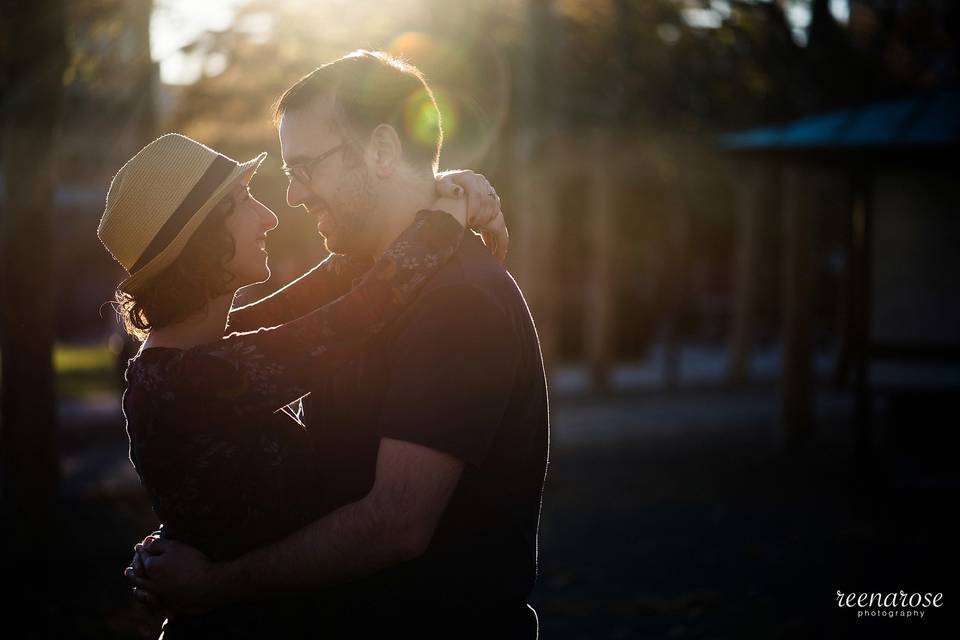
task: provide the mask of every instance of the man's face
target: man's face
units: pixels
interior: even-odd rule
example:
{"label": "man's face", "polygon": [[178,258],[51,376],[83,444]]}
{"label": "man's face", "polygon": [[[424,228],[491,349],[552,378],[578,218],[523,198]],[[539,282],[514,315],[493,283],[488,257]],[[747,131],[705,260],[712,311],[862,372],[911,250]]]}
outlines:
{"label": "man's face", "polygon": [[[377,203],[377,185],[359,150],[350,148],[350,144],[336,126],[332,100],[328,98],[319,98],[307,104],[286,112],[281,119],[279,129],[282,159],[287,167],[295,168],[305,181],[295,176],[290,178],[287,193],[287,201],[290,206],[303,206],[309,214],[316,218],[318,231],[324,238],[328,252],[365,255],[374,253],[376,224],[374,217]],[[343,148],[315,162],[311,161],[342,144]]]}

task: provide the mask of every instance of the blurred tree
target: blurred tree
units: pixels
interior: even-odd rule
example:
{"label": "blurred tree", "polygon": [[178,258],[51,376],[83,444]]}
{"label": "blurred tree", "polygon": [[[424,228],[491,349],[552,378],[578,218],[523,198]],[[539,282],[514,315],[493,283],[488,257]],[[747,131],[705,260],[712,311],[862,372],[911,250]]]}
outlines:
{"label": "blurred tree", "polygon": [[[401,3],[354,2],[345,0],[322,2],[250,0],[240,6],[229,29],[203,33],[184,50],[199,61],[205,72],[196,83],[178,89],[175,107],[162,124],[164,129],[181,131],[240,159],[267,149],[273,151],[253,183],[258,196],[277,211],[282,223],[268,238],[274,276],[269,286],[278,286],[324,256],[323,245],[308,217],[285,206],[285,180],[281,174],[276,132],[271,122],[271,107],[283,91],[300,77],[320,65],[358,48],[383,49],[412,61],[425,72],[444,113],[444,152],[440,162],[445,167],[474,165],[494,143],[509,110],[509,71],[494,42],[485,19],[497,17],[498,38],[517,32],[518,8],[490,12],[491,3],[474,0],[451,5],[430,0]],[[245,295],[258,293],[253,287]]]}
{"label": "blurred tree", "polygon": [[64,3],[60,0],[38,0],[32,3],[6,2],[2,5],[2,132],[2,164],[4,191],[2,230],[0,234],[4,300],[0,346],[2,358],[2,401],[0,405],[0,430],[2,458],[3,557],[15,565],[3,573],[12,579],[14,595],[35,603],[34,596],[49,596],[41,586],[50,582],[44,559],[51,555],[50,541],[56,539],[59,468],[56,440],[56,419],[52,357],[54,306],[52,270],[54,256],[52,218],[55,185],[56,131],[62,88],[62,76],[66,61]]}
{"label": "blurred tree", "polygon": [[158,67],[151,59],[149,28],[153,2],[149,0],[85,0],[67,6],[67,46],[69,58],[63,77],[63,114],[57,150],[57,165],[60,194],[55,228],[58,250],[55,257],[55,276],[58,305],[71,313],[57,313],[56,336],[61,340],[103,340],[105,331],[121,331],[102,304],[113,298],[113,287],[125,273],[103,248],[94,232],[102,211],[104,195],[113,176],[123,163],[156,136]]}
{"label": "blurred tree", "polygon": [[[454,5],[440,0],[409,0],[400,4],[334,0],[325,2],[251,0],[241,5],[231,28],[205,34],[187,48],[204,61],[204,76],[179,92],[178,106],[165,127],[178,129],[241,157],[276,146],[276,133],[269,124],[270,105],[289,83],[318,64],[359,47],[379,48],[403,55],[422,68],[437,91],[445,117],[444,167],[464,165],[486,171],[509,200],[513,186],[524,178],[516,168],[501,172],[513,146],[533,132],[548,140],[601,129],[627,145],[639,145],[632,184],[622,186],[643,195],[647,204],[660,200],[661,213],[645,208],[645,215],[656,221],[644,236],[629,240],[628,254],[654,258],[680,200],[691,210],[691,255],[710,257],[700,271],[725,274],[732,228],[730,211],[721,204],[726,182],[709,160],[713,133],[788,120],[807,113],[956,81],[957,3],[919,0],[849,0],[849,18],[838,22],[830,0],[465,0]],[[281,214],[281,224],[270,240],[273,256],[298,256],[290,269],[275,269],[275,286],[322,254],[322,247],[307,219],[284,208],[283,183],[276,156],[262,168],[254,188]],[[570,251],[557,259],[576,260]],[[576,225],[583,212],[568,217]]]}
{"label": "blurred tree", "polygon": [[69,5],[67,15],[67,41],[69,60],[63,75],[64,93],[63,143],[60,149],[59,167],[62,183],[106,182],[132,154],[156,136],[157,66],[151,59],[149,30],[153,0],[87,0]]}

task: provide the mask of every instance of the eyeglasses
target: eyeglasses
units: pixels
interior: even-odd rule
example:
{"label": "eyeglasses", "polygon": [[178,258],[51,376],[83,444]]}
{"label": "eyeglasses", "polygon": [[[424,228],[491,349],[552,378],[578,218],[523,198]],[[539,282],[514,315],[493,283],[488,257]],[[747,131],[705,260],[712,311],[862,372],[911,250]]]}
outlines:
{"label": "eyeglasses", "polygon": [[283,165],[282,170],[287,177],[291,181],[295,179],[303,185],[308,185],[312,180],[311,169],[320,162],[343,148],[346,143],[342,143],[312,158],[291,166]]}

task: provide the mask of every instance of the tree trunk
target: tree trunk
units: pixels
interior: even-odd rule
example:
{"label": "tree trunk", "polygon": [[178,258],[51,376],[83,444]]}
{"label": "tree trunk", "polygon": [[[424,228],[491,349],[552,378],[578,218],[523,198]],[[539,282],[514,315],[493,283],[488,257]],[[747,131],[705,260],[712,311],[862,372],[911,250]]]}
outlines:
{"label": "tree trunk", "polygon": [[784,174],[783,211],[784,252],[783,256],[783,346],[782,406],[785,442],[787,450],[801,452],[811,442],[814,423],[813,321],[815,266],[812,255],[814,219],[811,214],[812,190],[817,187],[816,174],[806,167],[788,167]]}
{"label": "tree trunk", "polygon": [[[57,500],[59,480],[59,459],[56,443],[56,412],[52,350],[54,319],[53,273],[54,257],[52,215],[54,196],[55,129],[59,114],[62,79],[66,58],[64,8],[61,0],[36,0],[30,3],[5,3],[1,9],[4,41],[2,148],[0,154],[5,191],[0,229],[0,263],[2,267],[3,312],[0,321],[0,356],[3,362],[0,383],[0,450],[2,461],[3,554],[12,565],[5,570],[19,616],[21,605],[55,601],[52,593],[44,593],[44,583],[53,585],[46,560],[57,553],[50,545],[59,537]],[[46,620],[43,616],[34,621],[42,627]]]}

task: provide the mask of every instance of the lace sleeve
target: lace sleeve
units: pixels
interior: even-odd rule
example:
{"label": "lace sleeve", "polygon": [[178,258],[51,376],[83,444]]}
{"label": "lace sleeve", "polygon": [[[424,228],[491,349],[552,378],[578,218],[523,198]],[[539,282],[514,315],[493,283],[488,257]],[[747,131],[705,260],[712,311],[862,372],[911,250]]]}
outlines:
{"label": "lace sleeve", "polygon": [[351,289],[354,282],[370,269],[373,260],[342,255],[332,254],[319,264],[277,291],[257,301],[241,307],[231,309],[225,334],[253,331],[265,327],[273,327],[296,319],[315,309],[336,299]]}
{"label": "lace sleeve", "polygon": [[447,213],[434,211],[421,211],[412,225],[392,244],[355,288],[337,300],[298,319],[275,328],[230,335],[217,343],[198,346],[183,352],[180,359],[180,392],[204,402],[221,404],[238,417],[253,412],[275,410],[301,397],[323,382],[345,362],[359,355],[370,340],[400,313],[426,280],[458,249],[464,228]]}

